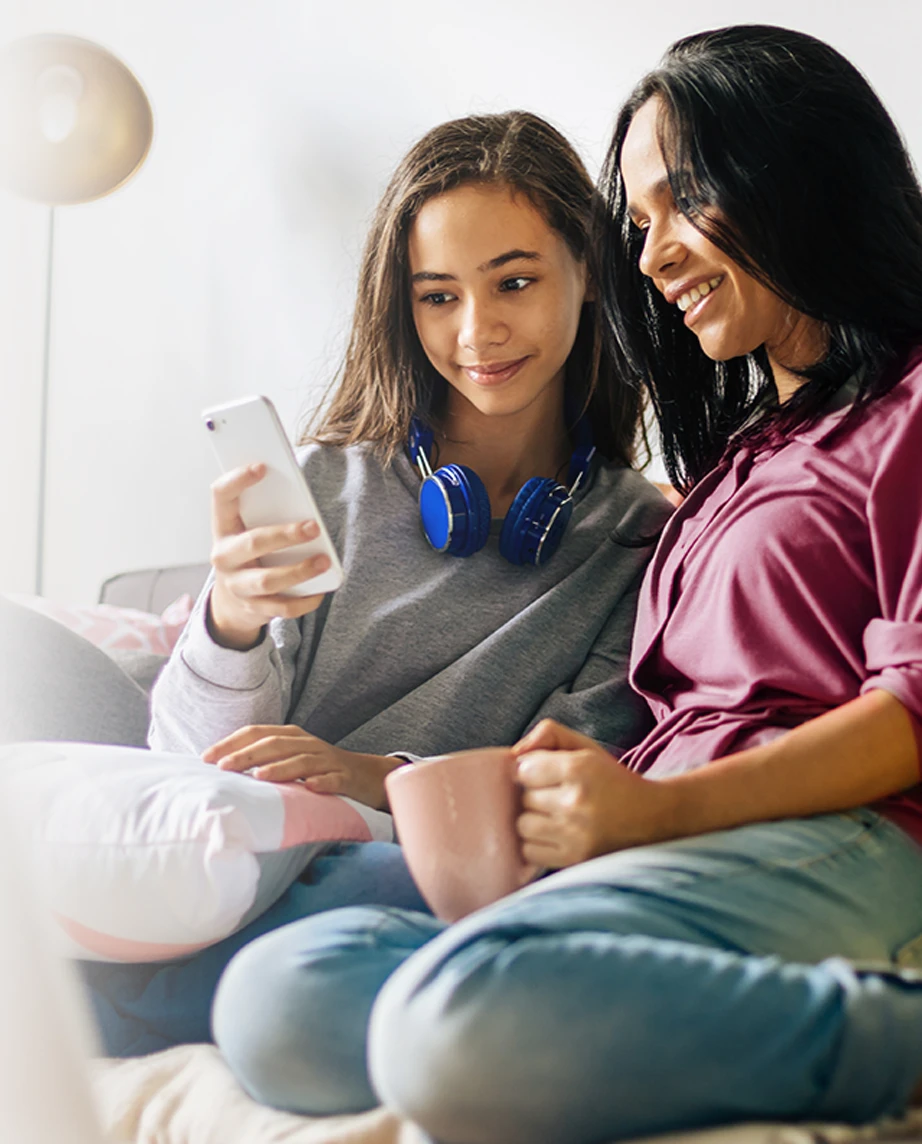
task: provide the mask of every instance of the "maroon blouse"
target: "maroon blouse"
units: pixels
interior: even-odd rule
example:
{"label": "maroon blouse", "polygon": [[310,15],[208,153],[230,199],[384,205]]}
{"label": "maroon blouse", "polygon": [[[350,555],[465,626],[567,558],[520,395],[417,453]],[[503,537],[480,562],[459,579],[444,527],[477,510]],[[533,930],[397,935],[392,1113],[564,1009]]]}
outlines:
{"label": "maroon blouse", "polygon": [[[667,524],[643,584],[632,652],[631,682],[651,706],[657,726],[621,760],[632,769],[658,778],[691,770],[732,752],[764,742],[871,689],[882,688],[896,696],[916,720],[922,720],[922,348],[913,354],[903,377],[889,393],[866,407],[852,426],[832,437],[847,412],[852,394],[844,393],[817,425],[793,434],[778,450],[741,446],[698,483]],[[922,827],[922,786],[881,806],[919,838],[913,819]]]}

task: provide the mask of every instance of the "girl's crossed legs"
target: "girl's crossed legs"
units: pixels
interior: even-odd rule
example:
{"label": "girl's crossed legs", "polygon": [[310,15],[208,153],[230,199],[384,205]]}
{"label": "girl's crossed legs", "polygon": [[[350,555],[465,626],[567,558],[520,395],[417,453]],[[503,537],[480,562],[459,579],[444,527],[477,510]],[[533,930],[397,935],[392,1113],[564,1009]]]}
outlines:
{"label": "girl's crossed legs", "polygon": [[[922,963],[922,849],[874,811],[863,811],[759,825],[614,854],[568,869],[448,929],[424,915],[377,907],[339,910],[286,927],[255,942],[234,959],[220,984],[214,1012],[215,1037],[244,1086],[265,1103],[309,1113],[353,1112],[383,1100],[446,1144],[577,1144],[751,1118],[869,1119],[902,1110],[922,1071],[922,977],[911,970]],[[877,972],[863,973],[837,958],[877,962]]]}

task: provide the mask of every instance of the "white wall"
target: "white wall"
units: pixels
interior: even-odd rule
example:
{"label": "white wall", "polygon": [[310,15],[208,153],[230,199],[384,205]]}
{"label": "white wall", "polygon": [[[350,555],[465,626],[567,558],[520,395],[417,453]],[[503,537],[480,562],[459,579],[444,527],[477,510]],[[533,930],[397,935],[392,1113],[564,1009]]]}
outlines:
{"label": "white wall", "polygon": [[[913,0],[842,4],[840,0],[630,0],[467,0],[462,6],[405,0],[4,0],[0,40],[37,31],[65,31],[98,40],[120,55],[142,80],[155,110],[156,139],[147,163],[134,180],[108,200],[58,211],[53,324],[51,453],[46,594],[78,602],[94,599],[101,579],[119,570],[207,557],[207,487],[214,470],[197,414],[203,405],[256,391],[272,395],[291,430],[332,372],[349,318],[356,261],[366,221],[391,167],[414,138],[442,119],[477,111],[527,107],[552,119],[578,143],[595,171],[618,104],[671,40],[692,31],[744,20],[788,24],[830,40],[865,71],[897,118],[916,157],[922,156],[922,110],[916,78],[922,7]],[[0,199],[0,590],[31,590],[45,229],[41,208]]]}

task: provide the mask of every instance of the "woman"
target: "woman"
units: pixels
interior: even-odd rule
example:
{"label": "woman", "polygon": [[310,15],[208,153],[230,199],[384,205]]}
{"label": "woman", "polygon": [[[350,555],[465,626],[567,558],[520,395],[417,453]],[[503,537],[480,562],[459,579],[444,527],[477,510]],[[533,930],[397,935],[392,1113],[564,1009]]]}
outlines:
{"label": "woman", "polygon": [[[325,1112],[366,1107],[379,1098],[446,1144],[579,1144],[744,1119],[866,1120],[903,1111],[922,1084],[922,909],[922,849],[917,843],[919,760],[916,731],[922,708],[922,494],[916,466],[922,414],[922,197],[896,128],[863,77],[833,49],[800,32],[740,26],[681,40],[639,85],[620,116],[606,166],[605,305],[626,366],[649,385],[673,478],[689,494],[665,531],[642,590],[631,680],[651,704],[658,725],[616,763],[600,745],[553,722],[542,723],[516,747],[526,808],[519,821],[525,859],[562,871],[446,930],[424,915],[370,909],[335,911],[256,944],[229,967],[215,1000],[215,1037],[250,1092],[286,1107]],[[308,1032],[337,1024],[336,1053],[304,1031],[275,1056],[260,1013],[282,1002]],[[298,954],[284,981],[260,982],[260,967],[282,946]]]}
{"label": "woman", "polygon": [[[340,793],[384,809],[384,775],[403,760],[389,753],[434,754],[476,745],[483,736],[508,745],[541,718],[552,715],[616,746],[637,742],[650,723],[645,703],[627,687],[626,669],[638,583],[669,506],[630,465],[637,428],[638,393],[621,382],[602,340],[588,236],[594,189],[577,154],[559,133],[535,115],[513,112],[453,121],[428,132],[400,163],[378,207],[363,256],[352,336],[337,390],[302,464],[345,569],[345,583],[330,597],[291,598],[280,593],[324,567],[313,563],[260,568],[257,558],[312,534],[313,522],[247,531],[239,520],[238,496],[263,476],[259,466],[226,475],[213,485],[214,574],[154,692],[150,742],[156,749],[200,754],[222,768],[251,772],[262,781],[302,780],[315,791]],[[186,962],[164,966],[84,966],[109,1053],[122,1055],[209,1037],[208,1016],[214,986],[229,957],[253,937],[306,914],[360,901],[424,908],[397,846],[373,843],[331,847],[271,909],[239,933]],[[466,535],[458,514],[447,554],[433,530],[447,522],[420,505],[421,470],[439,472],[425,484],[441,504],[459,482],[469,500]]]}

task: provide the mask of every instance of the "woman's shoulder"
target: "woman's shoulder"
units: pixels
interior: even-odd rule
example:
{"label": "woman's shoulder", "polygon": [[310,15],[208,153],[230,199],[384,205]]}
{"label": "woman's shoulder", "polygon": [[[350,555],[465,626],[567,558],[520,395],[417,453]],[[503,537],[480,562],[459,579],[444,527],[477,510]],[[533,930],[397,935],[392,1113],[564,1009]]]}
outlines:
{"label": "woman's shoulder", "polygon": [[881,396],[867,403],[855,421],[855,428],[863,431],[858,434],[867,448],[888,452],[899,445],[900,441],[909,438],[916,443],[922,430],[922,346],[913,349],[908,355],[894,384]]}
{"label": "woman's shoulder", "polygon": [[675,508],[659,489],[640,473],[628,467],[605,462],[600,465],[596,481],[586,498],[604,502],[612,539],[625,547],[642,547],[655,542]]}

